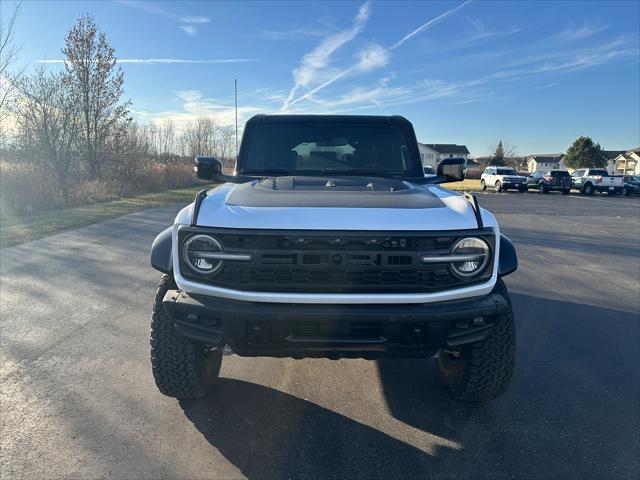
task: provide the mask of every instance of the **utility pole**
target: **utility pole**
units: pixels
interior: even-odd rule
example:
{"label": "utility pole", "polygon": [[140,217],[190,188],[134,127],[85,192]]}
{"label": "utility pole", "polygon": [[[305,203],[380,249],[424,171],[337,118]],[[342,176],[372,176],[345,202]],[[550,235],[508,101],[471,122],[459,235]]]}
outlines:
{"label": "utility pole", "polygon": [[234,81],[235,106],[235,142],[236,158],[236,162],[238,159],[238,110],[237,89],[237,77]]}

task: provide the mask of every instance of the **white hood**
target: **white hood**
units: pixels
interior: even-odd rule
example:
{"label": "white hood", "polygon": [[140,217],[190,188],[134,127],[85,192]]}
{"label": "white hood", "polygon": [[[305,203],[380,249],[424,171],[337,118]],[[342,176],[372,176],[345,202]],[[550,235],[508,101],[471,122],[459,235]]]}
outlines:
{"label": "white hood", "polygon": [[[227,183],[210,190],[202,202],[197,220],[197,225],[214,227],[248,229],[354,230],[383,231],[406,231],[457,230],[478,228],[473,209],[464,196],[436,185],[415,185],[406,183],[407,190],[420,189],[420,193],[439,199],[435,207],[433,203],[425,208],[397,208],[380,208],[308,206],[245,206],[229,201],[229,197],[240,185]],[[175,224],[191,224],[193,203],[179,211]],[[491,212],[481,209],[484,227],[497,228],[496,221]]]}

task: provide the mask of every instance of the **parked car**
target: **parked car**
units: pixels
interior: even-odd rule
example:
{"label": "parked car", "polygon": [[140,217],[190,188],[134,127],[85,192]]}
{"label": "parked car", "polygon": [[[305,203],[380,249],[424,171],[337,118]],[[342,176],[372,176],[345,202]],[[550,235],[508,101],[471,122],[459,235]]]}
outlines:
{"label": "parked car", "polygon": [[[264,357],[378,358],[382,357],[429,358],[435,354],[442,379],[455,398],[474,401],[488,400],[502,394],[509,385],[515,362],[515,327],[512,308],[503,277],[518,268],[514,244],[500,232],[495,216],[479,206],[475,196],[458,194],[437,185],[464,180],[465,159],[447,157],[438,164],[436,177],[424,178],[416,137],[411,123],[402,117],[319,115],[258,115],[246,122],[234,176],[222,175],[222,162],[214,157],[196,157],[197,177],[219,184],[196,194],[195,201],[180,211],[171,225],[157,236],[152,247],[151,266],[163,273],[155,298],[151,324],[151,365],[156,384],[163,394],[183,399],[205,396],[217,379],[225,347],[241,356]],[[344,154],[346,144],[352,153]]]}
{"label": "parked car", "polygon": [[527,190],[526,177],[523,176],[517,173],[516,170],[510,167],[500,167],[492,166],[486,168],[482,174],[480,184],[482,190],[493,187],[496,192],[499,192],[503,190],[514,189],[524,192]]}
{"label": "parked car", "polygon": [[625,176],[623,180],[623,188],[620,194],[627,196],[632,194],[636,195],[640,195],[640,174],[635,176]]}
{"label": "parked car", "polygon": [[565,170],[549,170],[547,171],[537,171],[532,173],[527,179],[527,187],[538,190],[541,193],[545,194],[551,191],[560,191],[566,195],[570,193],[571,185],[571,175]]}
{"label": "parked car", "polygon": [[436,175],[436,171],[433,167],[429,166],[423,166],[423,170],[425,178],[426,177],[435,177]]}
{"label": "parked car", "polygon": [[582,194],[591,195],[596,191],[602,193],[606,192],[611,195],[618,195],[622,192],[623,186],[623,176],[611,176],[606,169],[586,168],[574,171],[571,175],[572,183],[572,187],[579,190]]}

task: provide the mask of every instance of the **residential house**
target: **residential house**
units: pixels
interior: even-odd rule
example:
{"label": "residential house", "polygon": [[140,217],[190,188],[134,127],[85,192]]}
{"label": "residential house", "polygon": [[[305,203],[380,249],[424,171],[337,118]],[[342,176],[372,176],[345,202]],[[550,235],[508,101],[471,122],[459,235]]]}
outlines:
{"label": "residential house", "polygon": [[423,166],[430,166],[435,168],[437,166],[438,162],[445,158],[462,158],[467,159],[470,153],[465,145],[447,144],[424,144],[419,142],[418,145]]}
{"label": "residential house", "polygon": [[560,169],[565,170],[565,166],[562,160],[564,158],[564,154],[536,154],[527,156],[527,168],[530,173],[540,170]]}
{"label": "residential house", "polygon": [[640,147],[626,151],[605,151],[605,157],[607,157],[607,169],[610,175],[640,175]]}

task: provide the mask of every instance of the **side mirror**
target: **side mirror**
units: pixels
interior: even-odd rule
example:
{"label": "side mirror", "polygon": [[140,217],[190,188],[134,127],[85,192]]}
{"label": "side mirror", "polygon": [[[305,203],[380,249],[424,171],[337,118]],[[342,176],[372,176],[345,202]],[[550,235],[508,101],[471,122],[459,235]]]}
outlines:
{"label": "side mirror", "polygon": [[196,166],[193,168],[196,174],[199,179],[208,180],[213,180],[222,174],[222,162],[217,158],[213,156],[197,156],[195,159]]}
{"label": "side mirror", "polygon": [[441,178],[441,183],[462,181],[465,177],[466,165],[466,160],[463,158],[445,158],[437,165],[437,176]]}

